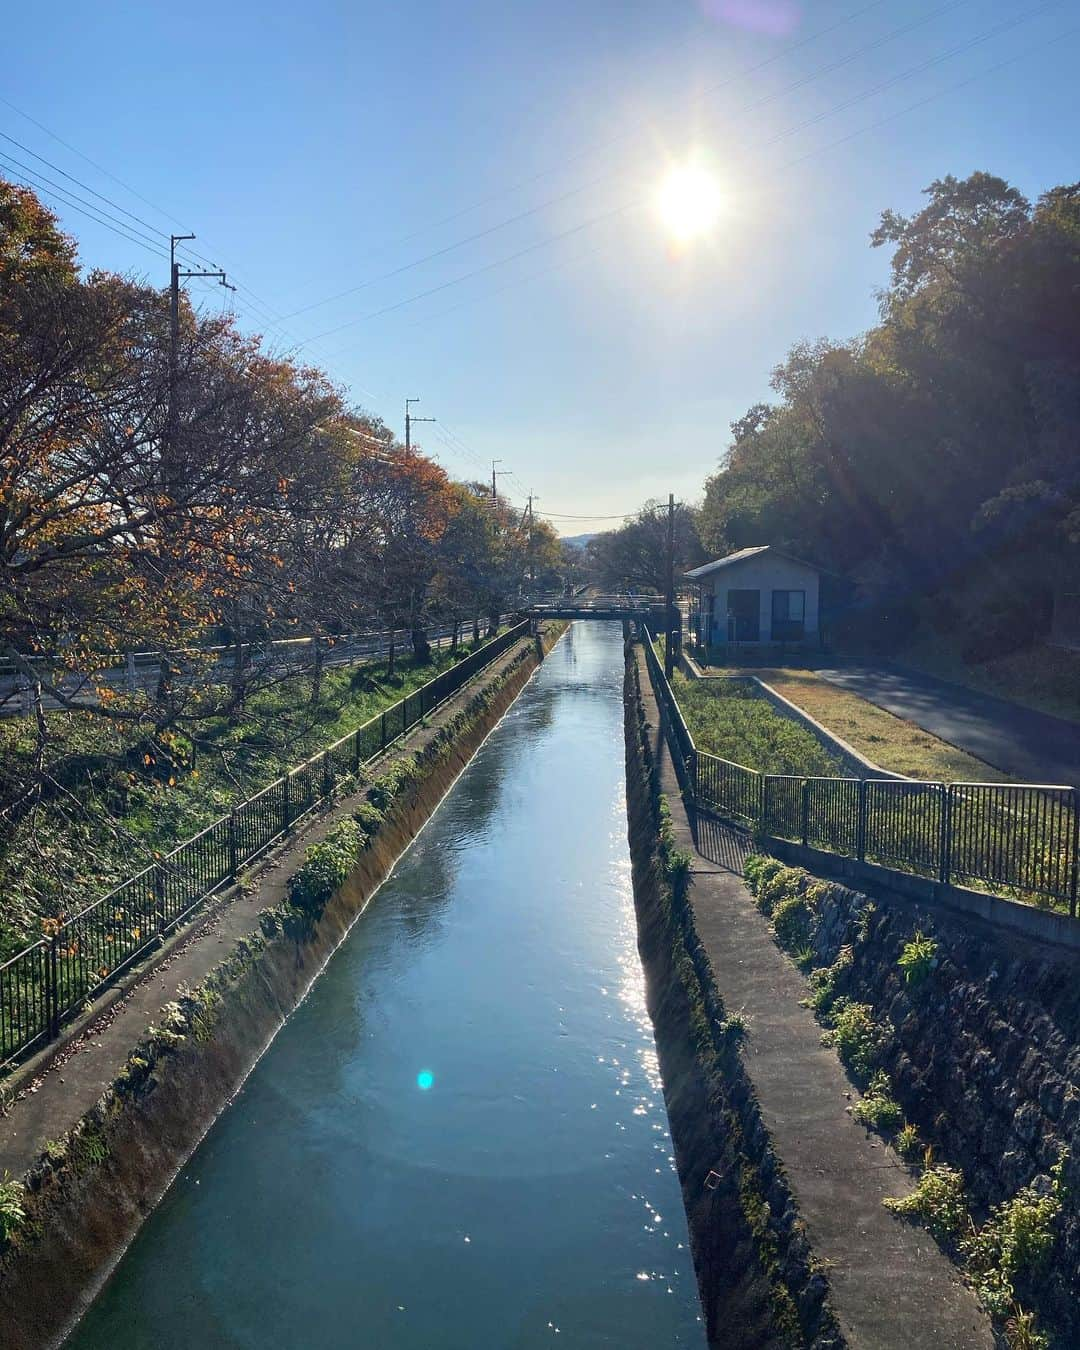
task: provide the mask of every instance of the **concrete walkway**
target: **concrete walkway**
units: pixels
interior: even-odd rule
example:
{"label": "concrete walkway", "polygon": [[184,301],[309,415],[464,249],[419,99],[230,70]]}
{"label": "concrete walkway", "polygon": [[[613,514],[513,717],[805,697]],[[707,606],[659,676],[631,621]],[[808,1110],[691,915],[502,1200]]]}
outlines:
{"label": "concrete walkway", "polygon": [[695,854],[691,895],[697,931],[707,951],[719,992],[728,1011],[741,1011],[749,1023],[744,1062],[776,1152],[785,1169],[813,1252],[824,1264],[834,1310],[848,1346],[860,1350],[990,1350],[994,1343],[990,1324],[956,1270],[927,1233],[894,1217],[881,1201],[910,1192],[911,1177],[892,1152],[848,1114],[857,1094],[832,1050],[821,1046],[821,1026],[800,1001],[806,997],[807,983],[780,949],[737,872],[746,850],[745,836],[715,822],[701,822],[702,831],[695,840],[662,734],[643,655],[639,649],[640,675],[654,761],[661,763],[660,788],[667,794],[679,846]]}
{"label": "concrete walkway", "polygon": [[908,669],[852,663],[814,671],[821,677],[912,723],[1003,771],[1031,782],[1080,785],[1080,725]]}

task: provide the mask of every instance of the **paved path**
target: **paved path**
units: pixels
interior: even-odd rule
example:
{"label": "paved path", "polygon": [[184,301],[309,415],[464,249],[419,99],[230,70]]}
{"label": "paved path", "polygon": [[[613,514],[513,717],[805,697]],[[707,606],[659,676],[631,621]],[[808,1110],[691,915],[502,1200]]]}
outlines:
{"label": "paved path", "polygon": [[806,980],[773,940],[767,920],[758,911],[740,876],[727,868],[741,867],[745,838],[728,827],[713,826],[708,840],[693,838],[671,760],[658,725],[659,718],[641,648],[636,649],[652,756],[660,765],[660,789],[667,794],[677,843],[693,855],[691,900],[697,929],[726,1008],[742,1011],[749,1025],[744,1061],[766,1126],[784,1168],[815,1256],[825,1263],[832,1304],[850,1350],[992,1350],[994,1341],[989,1322],[954,1268],[925,1231],[903,1222],[883,1208],[882,1200],[910,1192],[912,1180],[893,1152],[848,1113],[855,1093],[834,1051],[821,1045],[821,1026],[805,1006]]}
{"label": "paved path", "polygon": [[817,669],[817,675],[920,727],[1006,773],[1034,782],[1080,785],[1080,725],[950,683],[927,674],[891,666],[872,666],[853,663],[834,668]]}

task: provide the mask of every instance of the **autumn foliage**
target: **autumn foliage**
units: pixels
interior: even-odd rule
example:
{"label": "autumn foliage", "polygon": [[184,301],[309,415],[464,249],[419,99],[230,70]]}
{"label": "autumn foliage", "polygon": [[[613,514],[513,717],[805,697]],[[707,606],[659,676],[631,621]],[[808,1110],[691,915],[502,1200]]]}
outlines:
{"label": "autumn foliage", "polygon": [[[139,729],[153,758],[173,733],[196,734],[201,719],[242,709],[259,670],[248,658],[252,643],[299,633],[324,637],[367,628],[404,629],[415,656],[424,660],[431,621],[476,627],[516,599],[528,582],[557,559],[553,533],[479,487],[451,482],[440,466],[417,451],[407,455],[380,420],[351,409],[324,373],[269,354],[225,316],[197,313],[182,298],[177,376],[170,381],[168,293],[114,274],[80,271],[75,246],[30,190],[0,181],[0,659],[32,693],[41,744],[34,781],[0,781],[0,812],[38,795],[51,772],[44,700]],[[114,653],[160,652],[160,676],[154,687],[133,692],[107,675]],[[234,656],[227,672],[201,650],[211,641],[225,644]],[[312,695],[318,699],[322,645],[315,643]]]}

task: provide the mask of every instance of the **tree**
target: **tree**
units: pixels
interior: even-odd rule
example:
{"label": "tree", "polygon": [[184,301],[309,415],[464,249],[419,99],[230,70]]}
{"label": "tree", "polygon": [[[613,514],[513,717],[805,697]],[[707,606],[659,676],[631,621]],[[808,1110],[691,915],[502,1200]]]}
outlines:
{"label": "tree", "polygon": [[[1044,194],[1034,206],[1002,179],[979,172],[962,181],[948,176],[929,185],[926,206],[909,218],[886,210],[871,243],[893,248],[891,285],[881,294],[881,324],[852,343],[799,344],[774,374],[775,405],[757,405],[733,427],[733,439],[721,465],[706,485],[701,534],[712,551],[761,542],[779,544],[861,581],[867,599],[887,597],[890,610],[935,594],[969,592],[970,627],[993,633],[989,646],[998,648],[1048,621],[1053,585],[1078,584],[1080,569],[1074,523],[1080,510],[1080,309],[1080,185],[1064,185]],[[950,630],[964,624],[952,605],[938,605]],[[988,646],[971,638],[969,651]]]}
{"label": "tree", "polygon": [[[668,509],[666,505],[650,500],[641,509],[635,518],[619,529],[598,535],[587,545],[587,552],[600,584],[611,589],[635,588],[662,594],[666,588]],[[698,532],[698,514],[695,508],[679,502],[675,509],[675,576],[705,561],[705,554]]]}

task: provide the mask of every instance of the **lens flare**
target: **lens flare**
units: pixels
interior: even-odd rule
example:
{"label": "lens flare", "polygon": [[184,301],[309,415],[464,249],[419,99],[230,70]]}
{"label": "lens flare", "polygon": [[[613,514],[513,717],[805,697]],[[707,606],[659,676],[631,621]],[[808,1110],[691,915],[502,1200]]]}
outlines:
{"label": "lens flare", "polygon": [[424,1069],[419,1072],[416,1079],[417,1085],[422,1091],[427,1091],[431,1089],[434,1083],[434,1074],[429,1070]]}

